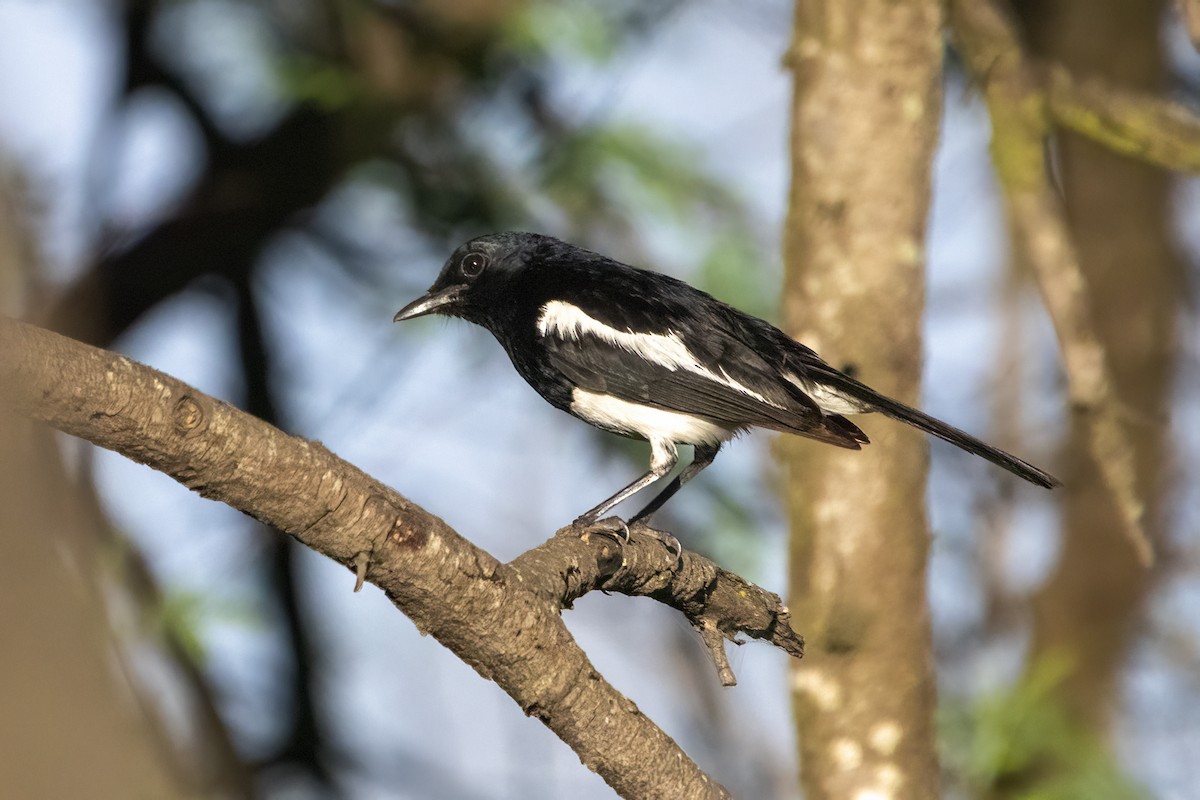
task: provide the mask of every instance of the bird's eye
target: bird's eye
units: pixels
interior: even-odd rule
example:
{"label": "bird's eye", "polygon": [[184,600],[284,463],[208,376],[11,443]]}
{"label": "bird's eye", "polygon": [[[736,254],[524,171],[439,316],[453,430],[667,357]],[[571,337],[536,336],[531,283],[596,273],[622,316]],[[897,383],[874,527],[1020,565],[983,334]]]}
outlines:
{"label": "bird's eye", "polygon": [[464,257],[461,263],[461,271],[465,277],[474,277],[479,275],[484,269],[488,262],[487,257],[479,253],[470,253]]}

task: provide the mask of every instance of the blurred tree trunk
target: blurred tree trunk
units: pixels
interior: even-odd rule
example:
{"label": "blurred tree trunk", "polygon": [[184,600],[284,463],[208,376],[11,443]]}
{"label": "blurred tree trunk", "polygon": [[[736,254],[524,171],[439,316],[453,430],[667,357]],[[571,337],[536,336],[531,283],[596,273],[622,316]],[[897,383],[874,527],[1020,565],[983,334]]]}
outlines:
{"label": "blurred tree trunk", "polygon": [[171,769],[170,744],[139,709],[135,691],[127,684],[114,650],[98,588],[92,581],[98,558],[87,514],[71,501],[75,489],[60,470],[52,436],[29,423],[0,414],[0,642],[0,780],[5,796],[35,798],[181,797],[189,795]]}
{"label": "blurred tree trunk", "polygon": [[[171,768],[170,745],[140,708],[117,659],[96,577],[101,554],[96,545],[95,522],[63,468],[53,436],[44,429],[0,411],[0,786],[5,797],[38,798],[182,797],[191,794]],[[21,212],[0,186],[0,314],[18,311],[25,281],[21,271],[28,254],[17,220]]]}
{"label": "blurred tree trunk", "polygon": [[[1161,513],[1169,462],[1167,408],[1177,357],[1176,320],[1182,298],[1182,265],[1170,242],[1170,175],[1116,154],[1077,136],[1064,133],[1058,137],[1062,187],[1073,236],[1087,279],[1094,319],[1111,359],[1118,395],[1130,413],[1141,492],[1147,503],[1147,531],[1161,543]],[[1059,691],[1068,713],[1103,734],[1119,702],[1119,673],[1135,640],[1154,576],[1138,564],[1120,528],[1120,518],[1081,439],[1081,425],[1073,424],[1067,445],[1064,541],[1057,570],[1035,599],[1035,626],[1031,665],[1052,653],[1066,654],[1075,668]],[[1081,77],[1101,75],[1120,85],[1162,93],[1167,75],[1159,31],[1166,4],[1144,0],[1024,0],[1016,4],[1037,54],[1063,63]]]}
{"label": "blurred tree trunk", "polygon": [[[918,401],[921,372],[921,320],[924,300],[923,247],[931,187],[930,166],[939,131],[942,66],[942,10],[938,0],[913,2],[805,0],[796,4],[795,34],[789,57],[796,76],[791,139],[792,183],[786,232],[784,317],[787,330],[838,367],[849,368],[878,389],[912,404]],[[871,796],[922,799],[938,796],[938,765],[934,743],[935,686],[925,585],[929,537],[925,509],[927,445],[920,433],[882,419],[870,419],[868,432],[874,443],[860,454],[787,437],[780,444],[788,470],[788,498],[792,532],[790,605],[809,642],[808,656],[793,667],[793,702],[797,721],[802,777],[807,799]]]}
{"label": "blurred tree trunk", "polygon": [[[249,774],[234,749],[201,670],[172,628],[162,624],[163,597],[146,565],[108,521],[98,503],[87,457],[73,460],[53,431],[0,411],[0,754],[0,781],[5,797],[140,797],[247,796],[252,792]],[[40,260],[24,187],[0,165],[0,314],[21,317],[44,295]]]}

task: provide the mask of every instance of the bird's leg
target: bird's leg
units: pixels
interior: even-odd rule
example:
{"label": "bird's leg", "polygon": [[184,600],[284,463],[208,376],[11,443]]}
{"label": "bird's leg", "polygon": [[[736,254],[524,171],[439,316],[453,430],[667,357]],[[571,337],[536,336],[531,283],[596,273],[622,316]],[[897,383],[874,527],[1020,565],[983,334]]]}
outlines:
{"label": "bird's leg", "polygon": [[656,511],[684,485],[712,463],[720,450],[721,443],[711,445],[707,444],[699,444],[695,446],[693,459],[691,463],[677,476],[645,507],[634,516],[630,521],[632,523],[641,521],[647,518]]}
{"label": "bird's leg", "polygon": [[[649,471],[592,509],[586,512],[575,520],[573,526],[587,530],[596,528],[598,519],[623,501],[670,473],[678,461],[678,452],[673,442],[658,440],[652,442],[652,457]],[[613,518],[620,525],[617,529],[623,531],[622,541],[628,541],[628,529],[625,523],[617,518]],[[607,519],[599,522],[606,528],[611,529],[614,524]]]}

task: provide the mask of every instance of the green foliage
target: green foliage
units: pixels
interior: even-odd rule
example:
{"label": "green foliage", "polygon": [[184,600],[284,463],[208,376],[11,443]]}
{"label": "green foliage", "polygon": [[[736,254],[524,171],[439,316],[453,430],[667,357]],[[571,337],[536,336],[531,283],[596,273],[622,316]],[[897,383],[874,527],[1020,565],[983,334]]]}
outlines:
{"label": "green foliage", "polygon": [[504,34],[512,50],[524,57],[541,57],[557,52],[568,52],[592,62],[601,63],[610,59],[618,51],[621,40],[621,32],[614,19],[605,14],[601,4],[574,1],[554,3],[546,2],[528,4],[507,19]]}
{"label": "green foliage", "polygon": [[206,657],[203,634],[205,625],[217,622],[248,627],[261,625],[261,621],[248,603],[232,601],[218,601],[204,592],[188,591],[173,591],[164,596],[160,604],[150,611],[147,622],[150,629],[158,632],[166,640],[174,642],[193,663],[202,664]]}
{"label": "green foliage", "polygon": [[622,209],[620,216],[644,224],[674,228],[687,243],[689,254],[700,250],[699,271],[690,278],[703,288],[746,311],[767,318],[774,316],[775,296],[770,286],[778,277],[762,267],[767,258],[744,201],[705,168],[703,156],[685,143],[639,125],[617,123],[585,127],[568,133],[559,140],[543,166],[542,190],[572,218],[593,223],[603,218],[605,209]]}
{"label": "green foliage", "polygon": [[705,211],[740,218],[743,213],[739,200],[702,167],[703,159],[688,146],[641,125],[613,123],[583,127],[566,133],[556,141],[543,169],[543,185],[551,197],[569,210],[583,204],[591,205],[596,193],[624,195],[628,202],[650,213],[666,214],[676,221],[687,218],[695,225],[697,214]]}
{"label": "green foliage", "polygon": [[[235,625],[247,628],[263,627],[264,621],[259,611],[250,600],[227,599],[214,597],[204,591],[163,589],[154,578],[132,539],[114,528],[101,551],[103,572],[113,580],[115,585],[127,587],[129,599],[137,610],[136,621],[118,616],[118,631],[134,636],[147,634],[175,647],[192,663],[202,664],[206,657],[204,642],[204,627],[213,623]],[[137,631],[121,631],[121,625],[127,621],[133,624]]]}
{"label": "green foliage", "polygon": [[165,597],[151,618],[151,623],[165,638],[175,641],[193,663],[202,663],[205,659],[205,651],[201,634],[201,625],[209,598],[198,592],[173,592]]}
{"label": "green foliage", "polygon": [[277,59],[277,75],[287,95],[297,102],[309,103],[325,111],[334,111],[354,106],[368,97],[368,90],[358,72],[333,62],[299,55]]}
{"label": "green foliage", "polygon": [[943,703],[940,722],[943,756],[954,783],[961,783],[970,796],[986,798],[1020,798],[1024,800],[1139,800],[1147,795],[1121,772],[1111,753],[1093,733],[1070,718],[1056,698],[1057,689],[1073,670],[1072,661],[1063,655],[1044,658],[1019,684],[979,698],[972,703]]}

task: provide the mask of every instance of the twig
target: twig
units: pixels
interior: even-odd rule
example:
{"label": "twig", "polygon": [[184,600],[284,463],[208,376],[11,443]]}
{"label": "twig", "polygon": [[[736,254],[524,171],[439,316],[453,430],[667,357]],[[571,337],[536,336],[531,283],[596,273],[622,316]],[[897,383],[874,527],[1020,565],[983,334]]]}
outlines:
{"label": "twig", "polygon": [[361,551],[354,556],[352,561],[355,571],[355,584],[353,590],[356,593],[360,592],[366,580],[367,572],[370,562],[370,554],[365,551]]}
{"label": "twig", "polygon": [[[728,687],[736,685],[736,678],[733,672],[724,647],[725,638],[716,625],[711,619],[705,619],[700,625],[699,630],[703,641],[712,659],[722,685]],[[741,644],[736,639],[732,641]]]}
{"label": "twig", "polygon": [[1061,203],[1046,173],[1044,146],[1051,127],[1046,92],[1039,72],[1024,52],[1012,16],[994,0],[951,0],[951,19],[954,32],[968,66],[983,87],[992,123],[992,154],[1015,235],[1032,265],[1048,311],[1057,332],[1072,405],[1083,422],[1093,457],[1121,515],[1126,535],[1141,562],[1148,567],[1153,562],[1153,548],[1143,526],[1144,505],[1137,490],[1133,453],[1113,386],[1107,355],[1091,320],[1086,295],[1086,279],[1073,246]]}

